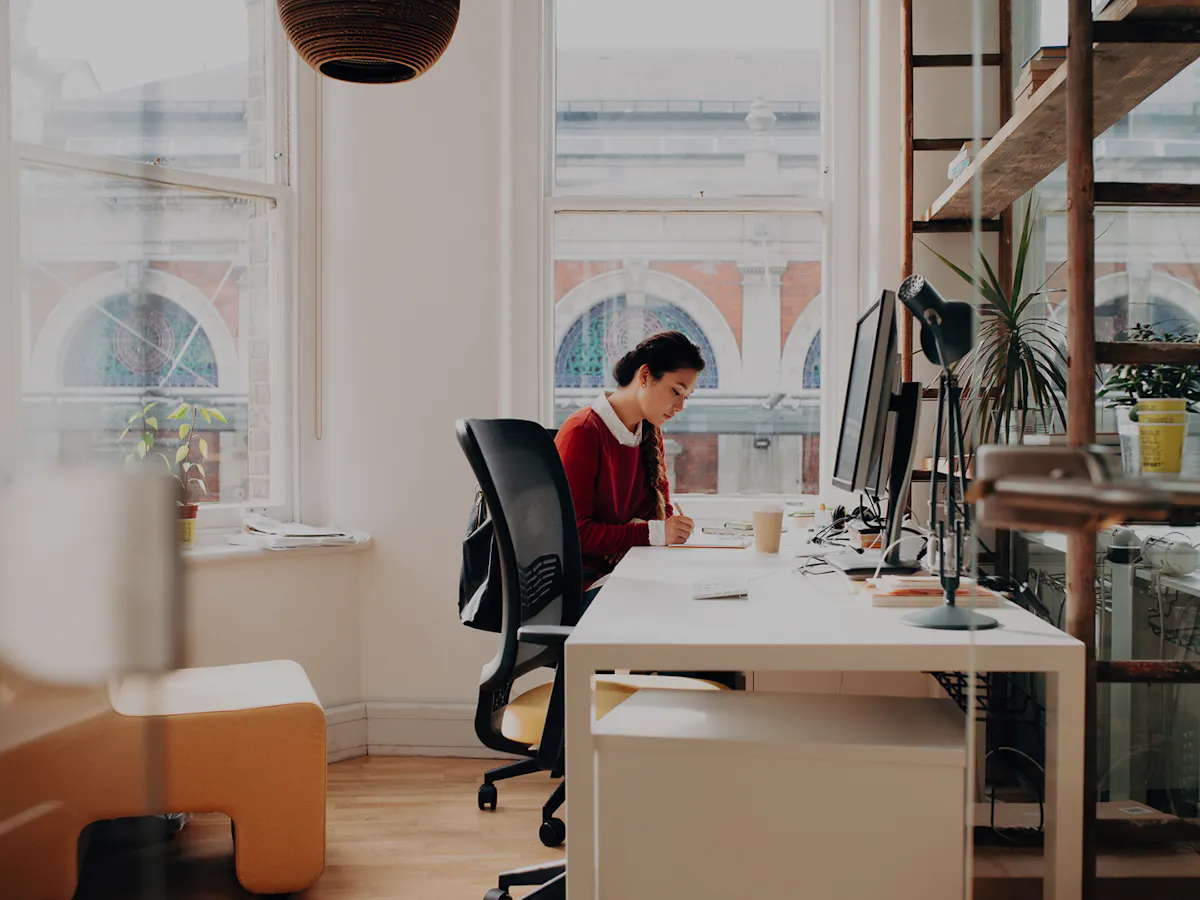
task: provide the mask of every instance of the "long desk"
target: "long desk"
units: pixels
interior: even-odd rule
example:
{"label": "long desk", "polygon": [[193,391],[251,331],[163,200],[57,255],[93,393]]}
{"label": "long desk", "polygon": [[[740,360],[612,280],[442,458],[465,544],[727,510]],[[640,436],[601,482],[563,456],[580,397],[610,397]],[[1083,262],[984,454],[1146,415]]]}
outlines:
{"label": "long desk", "polygon": [[[636,548],[625,557],[567,641],[565,686],[568,789],[567,842],[569,900],[595,900],[601,872],[597,872],[595,746],[593,740],[592,675],[601,670],[736,671],[986,671],[1046,673],[1048,686],[1046,781],[1045,899],[1072,900],[1081,896],[1085,663],[1084,645],[1012,603],[987,612],[1002,622],[1000,628],[975,633],[930,631],[909,626],[900,621],[907,610],[874,608],[866,596],[852,592],[840,575],[802,575],[796,571],[799,561],[785,549],[780,555],[759,555],[751,549]],[[691,583],[734,576],[749,577],[750,597],[740,600],[692,600]]]}

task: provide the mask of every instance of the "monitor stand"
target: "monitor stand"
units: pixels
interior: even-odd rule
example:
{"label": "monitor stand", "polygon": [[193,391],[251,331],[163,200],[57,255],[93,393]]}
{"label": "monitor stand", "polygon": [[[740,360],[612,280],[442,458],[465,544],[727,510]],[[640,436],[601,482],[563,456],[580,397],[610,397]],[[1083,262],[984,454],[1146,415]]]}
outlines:
{"label": "monitor stand", "polygon": [[922,565],[916,560],[900,560],[892,562],[883,561],[881,566],[882,555],[879,550],[867,550],[862,552],[847,550],[827,554],[822,557],[827,564],[841,572],[851,580],[860,581],[875,577],[877,568],[880,576],[891,575],[910,575],[922,571]]}

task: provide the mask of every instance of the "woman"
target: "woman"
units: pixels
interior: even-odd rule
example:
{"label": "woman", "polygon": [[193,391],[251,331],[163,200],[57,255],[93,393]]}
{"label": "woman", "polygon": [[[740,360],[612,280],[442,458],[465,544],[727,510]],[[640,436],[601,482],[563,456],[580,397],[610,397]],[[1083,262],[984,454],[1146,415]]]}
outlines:
{"label": "woman", "polygon": [[661,427],[683,409],[684,403],[693,391],[706,364],[700,351],[684,334],[672,331],[656,334],[643,341],[616,364],[613,373],[619,388],[611,393],[602,393],[591,406],[577,411],[559,429],[556,442],[566,472],[578,523],[584,572],[585,591],[614,568],[624,554],[634,546],[661,546],[685,543],[695,527],[692,519],[675,513],[670,502]]}

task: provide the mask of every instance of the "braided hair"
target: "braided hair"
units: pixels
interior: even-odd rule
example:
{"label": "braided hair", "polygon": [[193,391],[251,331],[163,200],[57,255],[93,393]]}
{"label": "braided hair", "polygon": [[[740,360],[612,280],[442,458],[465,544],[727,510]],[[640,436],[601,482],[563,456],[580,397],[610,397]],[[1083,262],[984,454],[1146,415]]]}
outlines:
{"label": "braided hair", "polygon": [[[705,367],[705,361],[699,348],[680,331],[664,331],[646,338],[619,360],[614,367],[613,376],[620,387],[629,386],[643,365],[647,367],[651,376],[657,381],[667,373],[686,369],[701,372]],[[647,485],[655,497],[655,518],[665,518],[665,490],[666,472],[659,429],[643,420],[640,448],[640,457]]]}

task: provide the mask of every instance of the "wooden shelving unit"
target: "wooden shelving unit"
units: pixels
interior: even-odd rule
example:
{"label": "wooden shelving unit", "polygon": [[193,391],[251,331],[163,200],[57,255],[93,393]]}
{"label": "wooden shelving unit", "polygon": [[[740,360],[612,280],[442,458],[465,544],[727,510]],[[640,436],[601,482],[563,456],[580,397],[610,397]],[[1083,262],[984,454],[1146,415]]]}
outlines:
{"label": "wooden shelving unit", "polygon": [[[1097,343],[1095,337],[1095,242],[1094,209],[1097,196],[1125,197],[1128,202],[1150,203],[1152,197],[1185,197],[1192,188],[1182,185],[1100,186],[1095,183],[1093,141],[1096,136],[1200,54],[1200,5],[1172,0],[1113,0],[1094,20],[1091,0],[1069,0],[1067,60],[1035,96],[1031,106],[1005,134],[998,134],[968,179],[981,176],[985,194],[993,195],[1032,188],[1037,179],[1067,159],[1068,322],[1067,427],[1069,444],[1086,445],[1095,440],[1096,363],[1200,363],[1200,347],[1193,345],[1160,345],[1138,342]],[[1096,661],[1096,533],[1082,531],[1068,534],[1067,559],[1066,630],[1086,647],[1085,758],[1082,775],[1083,819],[1083,899],[1096,897],[1098,712],[1097,685],[1105,683],[1142,684],[1194,683],[1200,679],[1200,665],[1172,660]],[[1004,186],[1000,163],[1023,145],[1030,174]],[[932,215],[950,215],[958,202],[956,194],[944,198]],[[1057,110],[1057,122],[1051,122],[1046,110]],[[1033,141],[1040,140],[1045,149],[1034,153]],[[1040,136],[1029,124],[1036,121]]]}
{"label": "wooden shelving unit", "polygon": [[[981,217],[993,219],[1067,160],[1067,131],[1069,60],[1063,63],[1014,117],[983,147],[975,161],[946,190],[922,216],[925,222],[971,217],[973,182],[980,180],[982,201]],[[1093,136],[1098,136],[1200,56],[1200,43],[1157,43],[1140,40],[1134,43],[1099,43],[1092,52],[1094,96]],[[1153,16],[1169,13],[1200,17],[1200,4],[1165,4],[1148,0],[1120,0],[1101,11],[1096,22],[1122,23],[1125,27],[1113,29],[1112,37],[1145,38],[1136,29],[1153,22]],[[1187,31],[1176,30],[1175,38],[1187,36]]]}
{"label": "wooden shelving unit", "polygon": [[[913,274],[914,234],[972,232],[971,210],[962,216],[941,216],[936,221],[914,218],[914,157],[916,153],[954,151],[974,139],[962,137],[916,137],[914,125],[914,70],[920,68],[972,67],[974,60],[971,54],[913,54],[913,0],[903,0],[903,77],[905,160],[904,185],[904,239],[901,280]],[[999,119],[1002,123],[1009,121],[1012,107],[1012,94],[1009,82],[1011,37],[1011,0],[997,0],[1000,53],[981,54],[981,65],[1000,68]],[[1000,218],[989,217],[982,225],[983,231],[1000,233],[1000,254],[998,271],[1002,279],[1011,279],[1012,261],[1012,236],[1011,217],[1004,211]],[[905,310],[900,310],[900,342],[903,380],[912,381],[913,349],[912,316]]]}
{"label": "wooden shelving unit", "polygon": [[[1067,435],[1070,445],[1088,445],[1095,441],[1096,364],[1200,364],[1200,344],[1095,341],[1095,205],[1200,206],[1200,186],[1172,184],[1095,183],[1092,141],[1200,56],[1200,0],[1113,0],[1094,15],[1093,0],[1069,0],[1068,57],[1014,116],[1001,115],[1003,124],[970,165],[916,222],[912,222],[912,154],[923,149],[947,149],[954,143],[948,139],[916,139],[913,133],[911,0],[904,0],[907,31],[905,37],[907,186],[905,276],[912,272],[912,241],[914,232],[969,230],[974,186],[980,186],[984,230],[1001,230],[1010,238],[1009,207],[1065,162],[1067,168],[1068,313]],[[1096,533],[1083,531],[1067,535],[1067,590],[1065,630],[1086,646],[1085,757],[1082,791],[1084,806],[1083,851],[1083,898],[1096,897],[1097,805],[1097,684],[1200,684],[1200,664],[1172,660],[1096,661]],[[1006,65],[1011,46],[1008,0],[1001,0],[1001,64]],[[906,320],[902,335],[906,379],[911,377],[911,326]],[[1000,264],[1004,280],[1010,278],[1011,245],[1002,240]],[[1182,821],[1192,835],[1200,823]],[[1002,91],[1008,92],[1009,80],[1001,77]],[[1152,839],[1150,827],[1140,836]]]}

